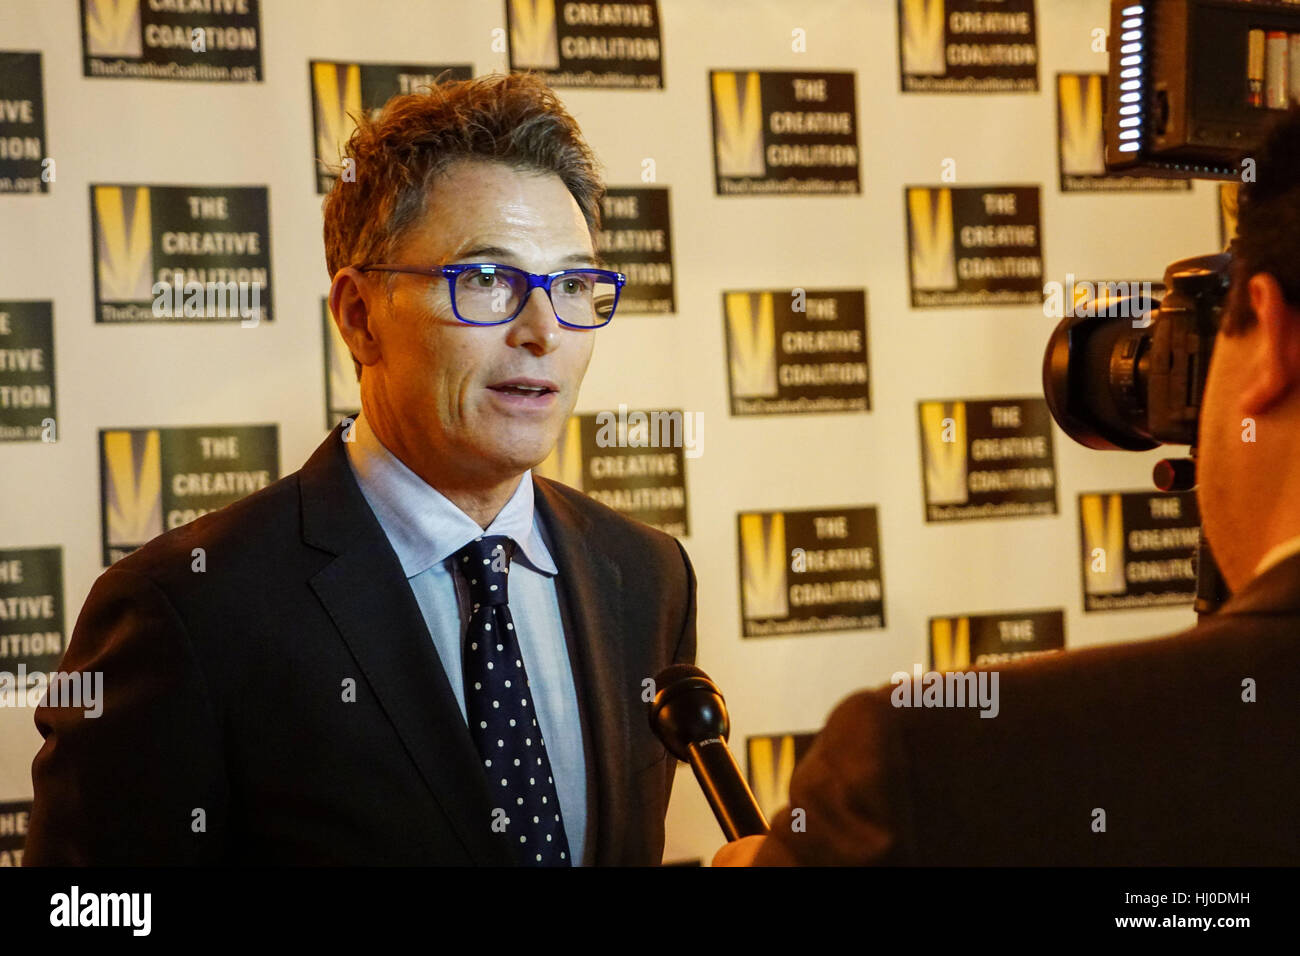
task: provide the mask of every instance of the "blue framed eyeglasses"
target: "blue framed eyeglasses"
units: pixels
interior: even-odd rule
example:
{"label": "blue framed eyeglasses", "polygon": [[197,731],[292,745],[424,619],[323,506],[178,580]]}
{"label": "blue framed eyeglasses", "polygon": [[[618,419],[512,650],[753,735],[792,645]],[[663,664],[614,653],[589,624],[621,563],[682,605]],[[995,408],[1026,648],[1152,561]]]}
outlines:
{"label": "blue framed eyeglasses", "polygon": [[470,325],[488,326],[509,323],[520,313],[533,289],[543,288],[561,325],[576,329],[592,329],[606,325],[613,316],[627,276],[619,272],[591,268],[563,270],[547,274],[534,274],[512,266],[487,263],[469,263],[426,268],[388,264],[359,265],[358,271],[404,273],[448,280],[452,310],[458,320]]}

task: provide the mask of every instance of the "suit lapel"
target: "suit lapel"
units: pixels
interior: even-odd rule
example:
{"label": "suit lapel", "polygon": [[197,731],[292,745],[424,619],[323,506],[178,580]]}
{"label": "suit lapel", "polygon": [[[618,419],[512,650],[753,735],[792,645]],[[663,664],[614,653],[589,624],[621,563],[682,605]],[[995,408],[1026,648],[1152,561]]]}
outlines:
{"label": "suit lapel", "polygon": [[300,470],[300,486],[304,541],[337,556],[310,580],[311,586],[346,642],[363,676],[460,841],[475,863],[507,865],[513,862],[490,830],[490,798],[478,755],[425,622],[397,558],[356,483],[337,427]]}
{"label": "suit lapel", "polygon": [[589,519],[576,510],[547,480],[534,476],[535,504],[553,544],[559,590],[570,624],[568,638],[572,663],[579,678],[581,702],[588,717],[594,763],[587,768],[596,779],[596,865],[614,865],[621,861],[621,828],[626,818],[630,795],[627,756],[630,687],[623,686],[624,675],[621,574],[617,566],[597,549]]}
{"label": "suit lapel", "polygon": [[1251,580],[1239,593],[1232,596],[1213,617],[1237,614],[1279,614],[1294,613],[1300,609],[1300,553],[1288,557]]}

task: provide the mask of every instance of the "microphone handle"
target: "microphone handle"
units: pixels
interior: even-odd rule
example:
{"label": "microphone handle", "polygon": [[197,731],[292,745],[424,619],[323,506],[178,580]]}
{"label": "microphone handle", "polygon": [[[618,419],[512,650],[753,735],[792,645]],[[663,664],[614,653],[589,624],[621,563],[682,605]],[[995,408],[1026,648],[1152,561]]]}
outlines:
{"label": "microphone handle", "polygon": [[769,833],[769,826],[724,739],[716,737],[689,744],[689,762],[717,820],[729,842],[751,835],[763,835]]}

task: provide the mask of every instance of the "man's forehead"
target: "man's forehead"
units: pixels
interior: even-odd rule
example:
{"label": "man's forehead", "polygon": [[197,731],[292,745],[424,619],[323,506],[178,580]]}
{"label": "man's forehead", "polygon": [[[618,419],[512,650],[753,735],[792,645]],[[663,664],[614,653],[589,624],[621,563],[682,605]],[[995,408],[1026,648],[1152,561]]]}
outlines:
{"label": "man's forehead", "polygon": [[577,202],[557,174],[515,169],[492,161],[460,161],[447,168],[433,183],[423,215],[408,233],[404,246],[444,261],[494,261],[534,269],[557,269],[600,264],[601,260],[593,251],[592,235]]}
{"label": "man's forehead", "polygon": [[[526,259],[534,258],[534,251],[516,248],[510,244],[499,244],[489,241],[480,241],[468,238],[456,244],[449,254],[449,261],[488,261],[506,264],[519,264]],[[600,260],[591,252],[581,248],[575,248],[567,252],[555,249],[539,250],[556,268],[563,268],[596,265]]]}

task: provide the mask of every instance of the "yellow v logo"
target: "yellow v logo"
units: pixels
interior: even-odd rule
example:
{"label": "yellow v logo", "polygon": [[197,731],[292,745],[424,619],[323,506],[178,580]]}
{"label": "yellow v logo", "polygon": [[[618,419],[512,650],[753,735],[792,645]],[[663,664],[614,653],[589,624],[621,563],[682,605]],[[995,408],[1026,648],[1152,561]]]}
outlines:
{"label": "yellow v logo", "polygon": [[910,188],[908,192],[908,206],[911,242],[912,285],[914,289],[953,289],[957,285],[953,244],[954,232],[951,189]]}
{"label": "yellow v logo", "polygon": [[733,397],[775,396],[777,392],[774,303],[772,293],[727,293],[725,303],[729,334],[729,357]]}
{"label": "yellow v logo", "polygon": [[362,109],[360,66],[356,64],[341,64],[318,62],[312,65],[312,84],[316,107],[317,126],[316,131],[318,159],[332,172],[337,174],[344,146],[355,128],[356,120]]}
{"label": "yellow v logo", "polygon": [[718,175],[728,177],[762,176],[765,172],[762,151],[762,132],[763,124],[759,73],[751,71],[745,74],[743,96],[739,89],[736,72],[720,71],[712,74],[712,84]]}
{"label": "yellow v logo", "polygon": [[968,617],[952,618],[936,618],[931,621],[932,669],[939,672],[969,669],[971,660],[970,651],[970,621]]}
{"label": "yellow v logo", "polygon": [[787,616],[788,610],[785,563],[786,557],[786,543],[783,512],[776,512],[769,514],[741,514],[740,521],[743,592],[745,616],[751,619]]}
{"label": "yellow v logo", "polygon": [[103,434],[102,445],[107,486],[103,491],[109,546],[137,547],[162,532],[161,471],[161,442],[159,429],[129,431],[108,431]]}
{"label": "yellow v logo", "polygon": [[124,188],[116,186],[95,186],[94,191],[97,231],[99,294],[102,301],[138,301],[151,299],[152,235],[149,187],[137,187],[124,195]]}
{"label": "yellow v logo", "polygon": [[1061,74],[1058,78],[1058,94],[1060,115],[1061,157],[1062,172],[1072,175],[1101,175],[1105,173],[1104,156],[1102,85],[1102,75]]}
{"label": "yellow v logo", "polygon": [[1124,553],[1124,533],[1121,495],[1112,493],[1104,500],[1101,494],[1082,495],[1080,506],[1083,531],[1086,592],[1092,594],[1104,594],[1123,593],[1126,588]]}
{"label": "yellow v logo", "polygon": [[558,69],[559,65],[557,33],[553,0],[510,0],[511,20],[511,49],[513,64],[516,68],[535,69]]}
{"label": "yellow v logo", "polygon": [[98,56],[123,56],[128,57],[141,55],[141,32],[138,0],[86,0],[85,11],[85,29],[88,54]]}
{"label": "yellow v logo", "polygon": [[559,482],[579,490],[583,490],[583,472],[581,438],[581,422],[579,416],[570,416],[561,432],[556,445],[547,457],[536,468],[539,475]]}
{"label": "yellow v logo", "polygon": [[946,71],[944,56],[944,0],[904,0],[901,13],[903,21],[902,38],[903,60],[903,72],[908,74],[941,75]]}
{"label": "yellow v logo", "polygon": [[788,802],[788,788],[795,764],[795,742],[793,736],[788,734],[778,737],[762,737],[750,739],[748,746],[748,758],[749,772],[755,797],[765,817],[770,819],[774,813]]}
{"label": "yellow v logo", "polygon": [[921,405],[921,420],[927,501],[931,504],[946,504],[965,503],[968,499],[966,464],[967,443],[965,405],[962,401],[950,402],[926,402]]}

